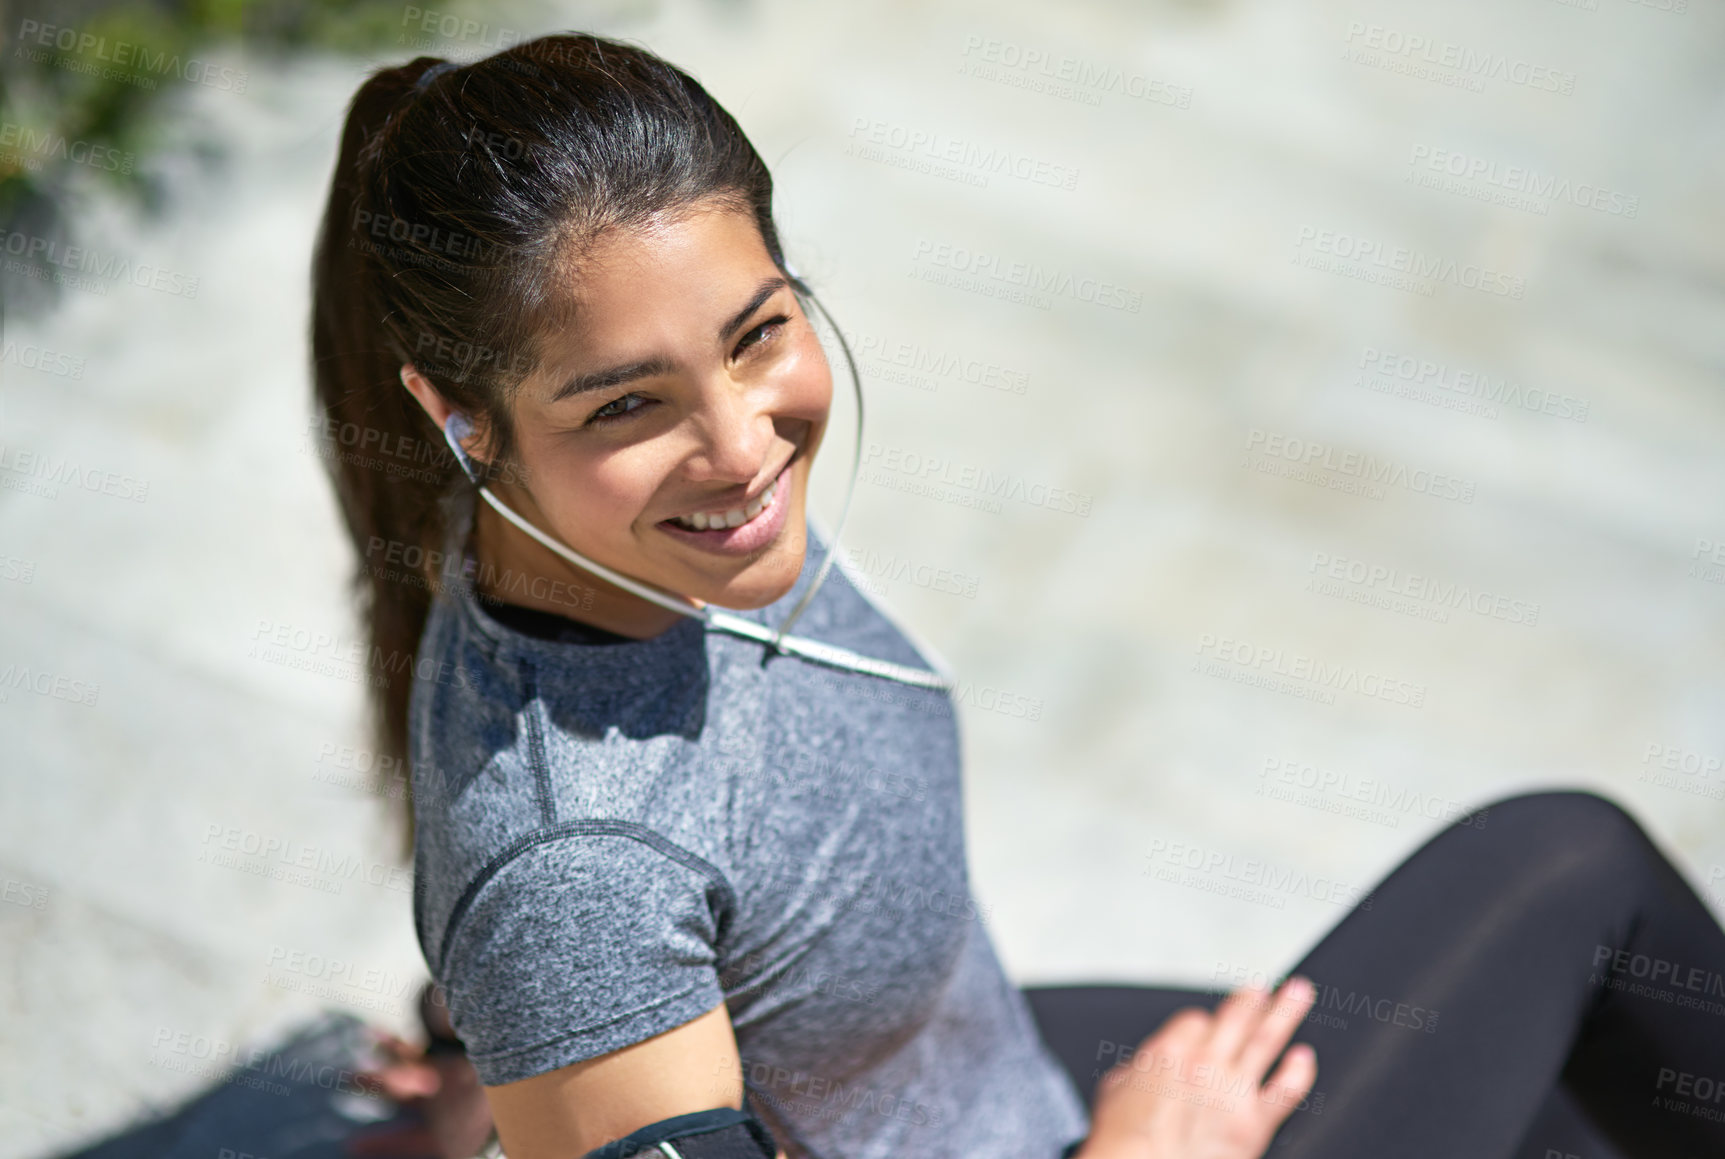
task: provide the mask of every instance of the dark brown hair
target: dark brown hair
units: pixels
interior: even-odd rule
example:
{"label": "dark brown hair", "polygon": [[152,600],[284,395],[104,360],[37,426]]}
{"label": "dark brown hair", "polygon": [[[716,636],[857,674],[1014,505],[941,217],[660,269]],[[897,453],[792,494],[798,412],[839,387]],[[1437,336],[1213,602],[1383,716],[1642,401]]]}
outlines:
{"label": "dark brown hair", "polygon": [[[600,234],[718,197],[753,215],[774,264],[785,265],[771,214],[772,183],[768,170],[734,119],[689,75],[640,47],[589,34],[537,38],[462,67],[425,57],[374,73],[358,90],[349,109],[313,263],[312,352],[319,441],[358,560],[354,591],[368,632],[367,678],[380,766],[408,769],[407,709],[419,643],[434,592],[452,577],[443,549],[451,497],[469,485],[432,422],[400,382],[400,367],[411,362],[451,402],[491,432],[484,469],[493,476],[516,468],[508,402],[514,388],[539,364],[539,339],[569,308],[569,286],[583,252]],[[411,804],[404,818],[411,842]]]}

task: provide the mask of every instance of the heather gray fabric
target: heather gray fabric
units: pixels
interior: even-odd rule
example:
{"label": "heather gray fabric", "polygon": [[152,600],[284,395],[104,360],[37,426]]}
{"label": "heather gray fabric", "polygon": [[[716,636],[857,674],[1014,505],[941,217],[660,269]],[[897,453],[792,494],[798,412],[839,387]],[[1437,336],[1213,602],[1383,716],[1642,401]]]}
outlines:
{"label": "heather gray fabric", "polygon": [[[410,712],[416,819],[415,925],[431,972],[448,989],[453,1022],[486,1084],[507,1083],[618,1049],[682,1024],[724,1002],[737,1032],[751,1104],[791,1153],[834,1159],[920,1156],[1053,1159],[1087,1129],[1082,1100],[1039,1036],[1023,996],[1004,975],[967,877],[961,813],[960,742],[950,696],[778,655],[763,664],[764,648],[685,619],[651,640],[598,644],[544,640],[500,623],[457,585],[438,594],[422,640]],[[871,656],[927,668],[924,657],[836,566],[794,630]],[[806,589],[826,550],[812,529],[805,567],[792,592],[748,616],[775,625]]]}

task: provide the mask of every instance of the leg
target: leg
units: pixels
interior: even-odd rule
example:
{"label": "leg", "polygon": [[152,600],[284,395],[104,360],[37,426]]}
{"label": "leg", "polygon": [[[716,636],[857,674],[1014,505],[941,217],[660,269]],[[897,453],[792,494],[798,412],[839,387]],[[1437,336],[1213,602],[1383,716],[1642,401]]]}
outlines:
{"label": "leg", "polygon": [[1355,1156],[1508,1158],[1554,1129],[1551,1115],[1572,1097],[1624,1155],[1641,1158],[1725,1153],[1725,931],[1630,817],[1602,798],[1587,793],[1540,793],[1498,802],[1472,824],[1454,824],[1417,850],[1295,968],[1318,984],[1319,1000],[1298,1038],[1316,1047],[1320,1073],[1309,1107],[1291,1115],[1270,1153],[1288,1159],[1344,1159]]}
{"label": "leg", "polygon": [[[1403,863],[1295,968],[1321,986],[1318,1011],[1340,1016],[1313,1020],[1299,1037],[1316,1047],[1327,1104],[1324,1115],[1294,1115],[1278,1135],[1274,1152],[1286,1157],[1510,1155],[1559,1081],[1624,1154],[1643,1158],[1725,1153],[1725,1107],[1715,1080],[1725,1080],[1725,1001],[1708,1011],[1677,1003],[1691,992],[1668,989],[1653,997],[1614,987],[1638,960],[1684,970],[1684,983],[1725,982],[1725,931],[1636,823],[1617,806],[1591,793],[1530,794],[1496,803],[1472,824],[1453,824]],[[1437,1015],[1412,1027],[1415,1008]]]}

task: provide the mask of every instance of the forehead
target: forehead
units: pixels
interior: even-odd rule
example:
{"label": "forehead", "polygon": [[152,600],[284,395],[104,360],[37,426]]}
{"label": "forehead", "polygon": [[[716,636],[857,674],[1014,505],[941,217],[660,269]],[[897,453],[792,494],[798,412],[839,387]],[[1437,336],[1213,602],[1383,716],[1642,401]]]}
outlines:
{"label": "forehead", "polygon": [[590,349],[613,348],[663,331],[730,315],[762,279],[776,270],[752,214],[728,205],[707,203],[654,217],[642,224],[605,231],[584,248],[568,279],[568,323],[560,329],[566,338]]}

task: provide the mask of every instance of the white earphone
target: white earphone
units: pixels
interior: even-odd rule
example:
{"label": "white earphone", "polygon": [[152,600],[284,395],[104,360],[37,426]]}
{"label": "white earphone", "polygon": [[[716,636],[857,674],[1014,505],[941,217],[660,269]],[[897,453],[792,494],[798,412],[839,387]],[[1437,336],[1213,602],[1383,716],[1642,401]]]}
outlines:
{"label": "white earphone", "polygon": [[814,304],[833,330],[844,353],[856,397],[857,423],[852,470],[837,523],[828,538],[827,553],[807,591],[776,630],[710,606],[697,606],[682,596],[655,589],[583,556],[534,525],[502,502],[486,485],[461,441],[473,435],[474,427],[465,412],[451,411],[444,424],[443,434],[464,473],[477,487],[479,495],[506,520],[564,559],[658,606],[703,621],[708,628],[764,643],[772,650],[837,668],[869,674],[915,686],[951,691],[957,682],[932,649],[920,640],[914,642],[937,667],[932,671],[867,657],[844,648],[803,637],[786,635],[791,626],[807,608],[837,556],[839,536],[848,515],[861,464],[863,420],[863,403],[860,376],[847,340],[822,303],[787,263],[784,268],[797,295]]}

